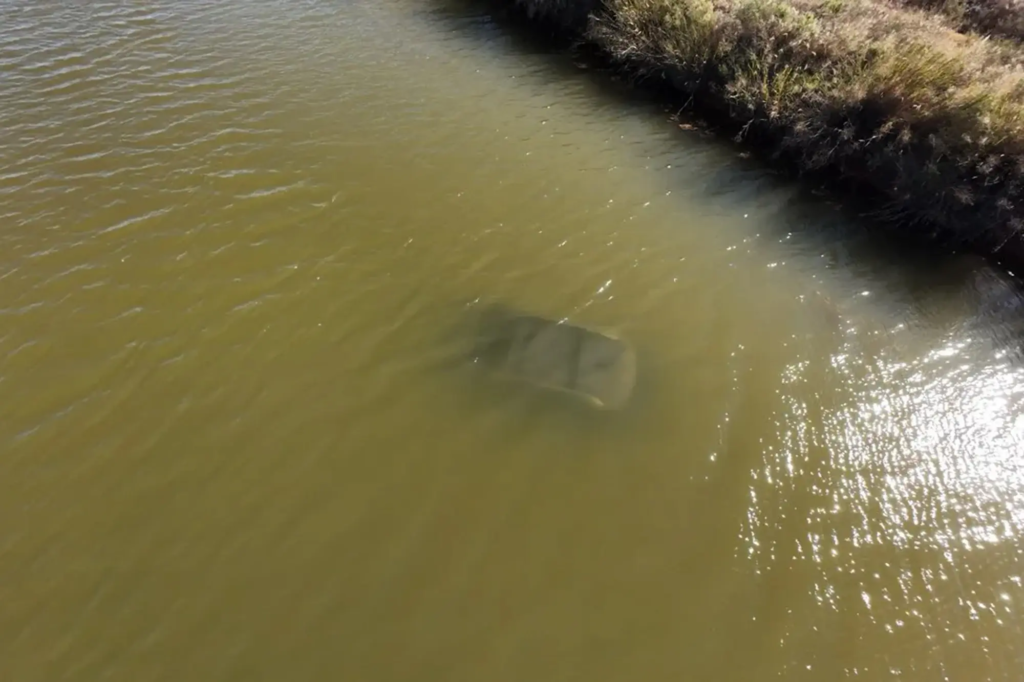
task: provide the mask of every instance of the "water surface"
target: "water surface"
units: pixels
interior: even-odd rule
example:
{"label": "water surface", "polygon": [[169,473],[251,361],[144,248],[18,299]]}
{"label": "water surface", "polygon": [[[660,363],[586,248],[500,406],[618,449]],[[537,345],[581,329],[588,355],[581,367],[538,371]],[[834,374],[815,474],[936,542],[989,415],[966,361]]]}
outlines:
{"label": "water surface", "polygon": [[[996,273],[966,259],[895,255],[867,239],[859,219],[799,193],[726,145],[676,127],[658,107],[628,99],[473,9],[415,0],[8,2],[0,4],[0,657],[10,680],[419,680],[456,681],[653,680],[1015,680],[1024,666],[1020,609],[1024,596],[1024,432],[1017,296]],[[611,415],[487,380],[456,361],[465,341],[466,304],[479,298],[621,332],[640,352],[641,377],[630,408]]]}

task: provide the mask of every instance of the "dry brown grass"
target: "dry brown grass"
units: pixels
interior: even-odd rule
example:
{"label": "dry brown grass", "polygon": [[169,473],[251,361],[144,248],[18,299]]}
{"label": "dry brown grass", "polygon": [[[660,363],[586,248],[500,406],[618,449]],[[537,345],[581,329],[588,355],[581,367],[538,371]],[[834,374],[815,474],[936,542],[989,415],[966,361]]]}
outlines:
{"label": "dry brown grass", "polygon": [[[765,146],[806,173],[827,173],[886,198],[885,216],[953,240],[996,248],[1024,228],[1024,47],[955,31],[946,15],[906,9],[881,0],[604,0],[594,9],[583,30],[585,37],[636,76],[668,79],[698,111],[741,127],[746,140]],[[514,0],[522,5],[553,10],[571,5],[571,0]]]}
{"label": "dry brown grass", "polygon": [[909,7],[914,7],[941,14],[949,18],[957,29],[1024,43],[1024,0],[893,0],[898,4]]}

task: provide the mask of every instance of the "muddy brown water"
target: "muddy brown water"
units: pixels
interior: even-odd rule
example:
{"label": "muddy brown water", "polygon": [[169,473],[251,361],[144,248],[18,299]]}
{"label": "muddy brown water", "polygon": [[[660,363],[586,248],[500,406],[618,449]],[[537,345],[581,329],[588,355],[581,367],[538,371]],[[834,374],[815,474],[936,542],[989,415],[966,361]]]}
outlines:
{"label": "muddy brown water", "polygon": [[[6,2],[0,11],[0,678],[13,682],[237,680],[497,681],[1019,680],[1024,668],[1024,432],[1017,296],[997,274],[967,259],[898,255],[865,239],[859,219],[801,195],[725,145],[678,127],[650,103],[628,99],[465,5],[413,0]],[[467,303],[489,299],[547,317],[616,330],[638,350],[637,388],[625,410],[608,413],[490,380],[462,362]]]}

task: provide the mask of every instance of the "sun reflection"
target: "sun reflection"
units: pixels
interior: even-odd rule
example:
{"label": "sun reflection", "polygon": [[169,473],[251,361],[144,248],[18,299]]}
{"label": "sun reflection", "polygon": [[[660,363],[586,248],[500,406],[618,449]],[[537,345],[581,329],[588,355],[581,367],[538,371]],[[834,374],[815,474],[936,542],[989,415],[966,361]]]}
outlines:
{"label": "sun reflection", "polygon": [[848,382],[849,399],[825,416],[822,428],[832,472],[836,506],[859,506],[864,514],[877,507],[885,523],[865,518],[865,524],[883,532],[885,542],[903,544],[930,541],[933,547],[969,549],[1008,541],[1024,530],[1024,466],[1019,458],[1024,449],[1024,384],[1021,371],[1004,363],[984,363],[970,356],[968,344],[957,341],[931,351],[914,362],[875,360],[872,366],[852,368],[841,360],[833,365]]}
{"label": "sun reflection", "polygon": [[[816,577],[808,583],[809,596],[817,606],[836,613],[856,611],[886,634],[920,643],[936,660],[921,665],[943,671],[952,641],[970,647],[972,657],[989,657],[995,640],[1020,638],[1020,623],[1011,623],[1012,607],[1024,598],[1021,573],[1024,519],[1024,370],[959,338],[942,345],[914,355],[905,348],[885,347],[872,354],[848,345],[816,365],[805,358],[791,364],[781,377],[772,436],[766,438],[761,463],[751,479],[748,512],[741,539],[754,570],[761,575],[802,567]],[[820,390],[822,374],[829,376],[829,391]]]}

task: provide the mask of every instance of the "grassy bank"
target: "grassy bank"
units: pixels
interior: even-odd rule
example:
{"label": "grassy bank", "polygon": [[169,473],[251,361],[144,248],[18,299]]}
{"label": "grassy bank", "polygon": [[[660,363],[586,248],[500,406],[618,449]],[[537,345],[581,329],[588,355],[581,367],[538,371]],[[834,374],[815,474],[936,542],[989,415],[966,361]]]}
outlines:
{"label": "grassy bank", "polygon": [[906,6],[937,12],[951,19],[958,30],[988,35],[1024,43],[1024,0],[895,0]]}
{"label": "grassy bank", "polygon": [[[832,177],[845,187],[862,191],[881,207],[879,214],[914,235],[938,239],[952,246],[1001,256],[1016,268],[1024,264],[1024,45],[1010,37],[982,37],[955,5],[939,0],[505,0],[536,18],[554,22],[596,48],[636,78],[668,85],[681,100],[714,124],[737,131],[741,140],[771,152],[774,158],[808,175]],[[998,14],[1004,35],[1012,35],[1024,11],[1018,0],[967,0],[1013,10]]]}

